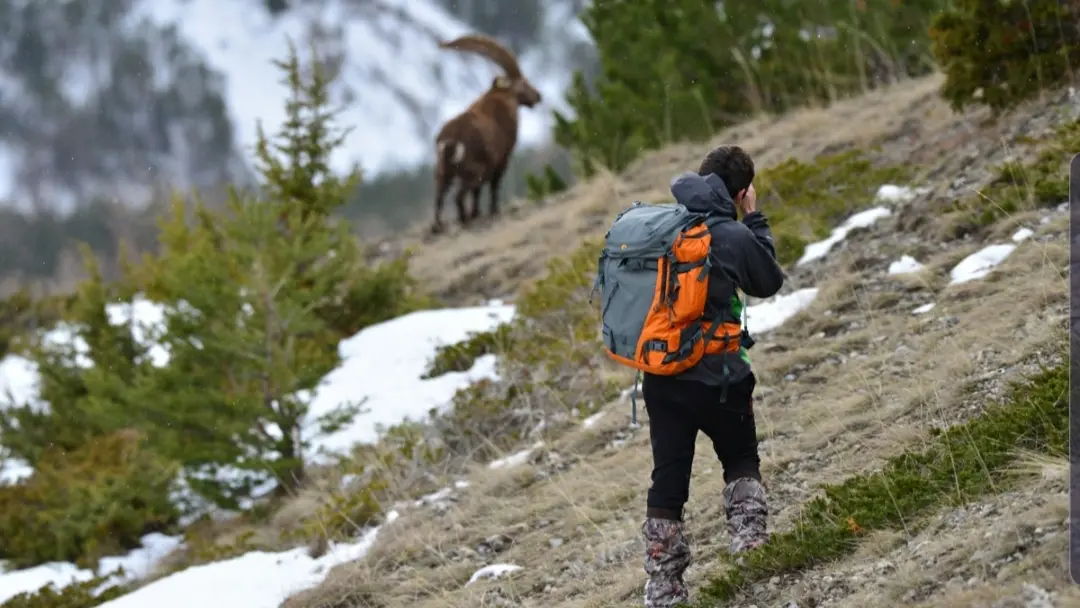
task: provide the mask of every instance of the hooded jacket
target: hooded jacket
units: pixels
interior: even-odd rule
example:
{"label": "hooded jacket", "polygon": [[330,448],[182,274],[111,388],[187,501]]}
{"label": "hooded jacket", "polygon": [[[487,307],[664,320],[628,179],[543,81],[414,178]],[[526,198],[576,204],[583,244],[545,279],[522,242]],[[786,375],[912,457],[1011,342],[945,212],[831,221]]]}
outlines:
{"label": "hooded jacket", "polygon": [[[744,305],[738,291],[757,298],[767,298],[777,294],[786,278],[776,259],[775,247],[766,217],[759,211],[749,213],[739,223],[735,205],[723,180],[717,175],[700,176],[695,173],[687,172],[677,176],[671,181],[671,191],[677,202],[694,212],[707,212],[726,218],[711,227],[711,252],[712,260],[705,319],[712,321],[718,313],[721,321],[740,323]],[[695,366],[679,375],[681,379],[693,380],[713,385],[724,383],[724,366],[728,368],[727,381],[733,383],[745,379],[751,372],[750,360],[745,348],[741,347],[738,354],[730,353],[707,355]]]}

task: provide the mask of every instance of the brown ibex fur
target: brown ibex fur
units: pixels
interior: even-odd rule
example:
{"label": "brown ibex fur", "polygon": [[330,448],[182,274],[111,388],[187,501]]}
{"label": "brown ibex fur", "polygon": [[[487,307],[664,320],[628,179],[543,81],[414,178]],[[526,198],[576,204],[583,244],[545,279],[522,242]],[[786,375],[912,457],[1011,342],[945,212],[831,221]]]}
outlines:
{"label": "brown ibex fur", "polygon": [[[482,35],[466,35],[452,41],[440,43],[440,48],[475,53],[487,58],[504,70],[505,75],[497,76],[489,89],[463,112],[446,123],[436,136],[435,213],[432,233],[440,233],[444,228],[440,215],[444,199],[455,180],[459,183],[455,199],[459,220],[463,226],[480,215],[480,190],[486,182],[490,189],[490,214],[498,213],[498,189],[518,137],[518,108],[523,105],[531,108],[541,102],[541,94],[522,74],[516,58],[510,51],[493,39]],[[470,213],[466,212],[464,196],[472,193],[473,203]]]}

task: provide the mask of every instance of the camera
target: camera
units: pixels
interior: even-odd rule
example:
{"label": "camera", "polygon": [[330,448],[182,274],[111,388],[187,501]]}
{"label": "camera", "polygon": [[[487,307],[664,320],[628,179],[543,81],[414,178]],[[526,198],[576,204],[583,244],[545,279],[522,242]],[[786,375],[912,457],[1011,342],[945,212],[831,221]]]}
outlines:
{"label": "camera", "polygon": [[746,329],[742,329],[740,336],[740,345],[748,350],[752,348],[755,343],[755,341]]}

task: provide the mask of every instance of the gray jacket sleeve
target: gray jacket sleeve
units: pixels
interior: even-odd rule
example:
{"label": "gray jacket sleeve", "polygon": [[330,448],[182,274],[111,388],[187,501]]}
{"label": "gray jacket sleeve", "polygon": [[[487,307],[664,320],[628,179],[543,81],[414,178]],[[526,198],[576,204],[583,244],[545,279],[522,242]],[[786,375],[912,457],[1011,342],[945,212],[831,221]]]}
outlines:
{"label": "gray jacket sleeve", "polygon": [[783,285],[785,277],[782,269],[776,260],[775,246],[766,218],[760,211],[745,215],[742,222],[746,229],[732,230],[732,240],[729,254],[732,259],[728,271],[741,290],[750,296],[758,298],[767,298],[776,294]]}

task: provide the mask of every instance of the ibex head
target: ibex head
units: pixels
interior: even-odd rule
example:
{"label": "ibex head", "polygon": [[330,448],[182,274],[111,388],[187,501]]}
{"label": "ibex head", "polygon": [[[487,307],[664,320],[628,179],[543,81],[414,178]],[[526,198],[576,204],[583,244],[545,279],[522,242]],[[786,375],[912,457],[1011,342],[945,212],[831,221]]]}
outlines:
{"label": "ibex head", "polygon": [[452,41],[440,43],[441,48],[473,53],[486,57],[504,70],[505,75],[497,76],[493,81],[491,89],[510,92],[520,104],[531,108],[543,101],[540,92],[522,75],[517,60],[513,54],[501,44],[489,37],[481,35],[472,34],[460,37]]}

